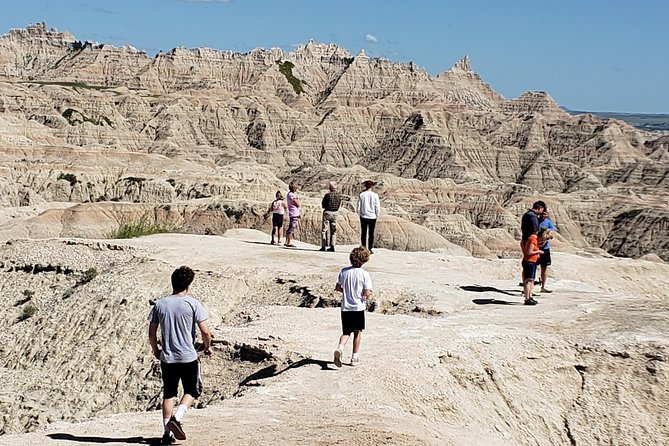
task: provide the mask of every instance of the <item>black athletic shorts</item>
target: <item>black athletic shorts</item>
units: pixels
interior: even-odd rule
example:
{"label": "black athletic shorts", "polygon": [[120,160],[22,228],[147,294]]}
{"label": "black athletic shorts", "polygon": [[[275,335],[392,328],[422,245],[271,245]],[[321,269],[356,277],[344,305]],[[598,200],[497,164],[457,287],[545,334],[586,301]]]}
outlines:
{"label": "black athletic shorts", "polygon": [[284,218],[284,214],[273,213],[272,216],[273,227],[281,227],[283,226]]}
{"label": "black athletic shorts", "polygon": [[197,399],[201,395],[202,385],[200,374],[200,367],[199,360],[187,363],[168,363],[161,361],[161,367],[163,386],[163,399],[168,399],[176,397],[177,395],[179,381],[181,381],[183,386],[184,394],[188,394]]}
{"label": "black athletic shorts", "polygon": [[350,335],[353,331],[361,331],[365,329],[365,310],[361,311],[341,311],[342,330],[342,334],[346,335]]}
{"label": "black athletic shorts", "polygon": [[540,255],[538,262],[539,265],[546,267],[550,265],[551,265],[551,260],[550,249],[543,249],[544,253]]}

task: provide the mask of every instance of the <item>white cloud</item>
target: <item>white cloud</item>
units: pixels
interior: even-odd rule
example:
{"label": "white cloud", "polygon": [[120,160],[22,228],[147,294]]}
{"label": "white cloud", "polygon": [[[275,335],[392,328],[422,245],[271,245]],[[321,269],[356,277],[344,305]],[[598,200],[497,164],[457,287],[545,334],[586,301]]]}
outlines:
{"label": "white cloud", "polygon": [[371,34],[367,34],[365,36],[365,40],[368,42],[378,43],[378,39],[375,35]]}

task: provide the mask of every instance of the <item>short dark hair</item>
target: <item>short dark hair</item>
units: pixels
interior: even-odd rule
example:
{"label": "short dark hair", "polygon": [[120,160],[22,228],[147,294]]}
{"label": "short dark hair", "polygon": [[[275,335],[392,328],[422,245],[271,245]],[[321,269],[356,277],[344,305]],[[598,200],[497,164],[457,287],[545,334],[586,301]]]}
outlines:
{"label": "short dark hair", "polygon": [[171,280],[173,291],[174,293],[178,293],[183,291],[187,289],[193,281],[195,274],[193,270],[187,266],[181,266],[174,271],[171,276]]}
{"label": "short dark hair", "polygon": [[299,185],[296,180],[295,182],[294,180],[290,182],[289,187],[289,191],[294,193],[295,192],[298,190],[299,186]]}
{"label": "short dark hair", "polygon": [[370,251],[365,247],[360,246],[353,249],[350,254],[349,258],[352,266],[358,268],[368,261],[370,257]]}
{"label": "short dark hair", "polygon": [[547,207],[544,201],[543,201],[540,200],[533,203],[532,208],[533,209],[543,208],[544,210],[548,208]]}

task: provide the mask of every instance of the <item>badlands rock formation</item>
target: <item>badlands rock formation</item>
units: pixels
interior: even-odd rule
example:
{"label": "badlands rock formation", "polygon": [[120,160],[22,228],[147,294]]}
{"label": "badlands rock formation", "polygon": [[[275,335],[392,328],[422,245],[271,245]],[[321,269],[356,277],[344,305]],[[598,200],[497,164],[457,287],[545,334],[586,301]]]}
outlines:
{"label": "badlands rock formation", "polygon": [[[169,292],[169,273],[183,263],[198,270],[192,293],[206,304],[215,336],[215,356],[204,359],[205,393],[185,422],[190,444],[443,445],[668,445],[666,415],[669,411],[667,352],[669,253],[669,136],[638,131],[620,121],[568,115],[544,92],[530,92],[511,100],[499,96],[463,59],[435,78],[413,64],[399,64],[312,42],[292,52],[258,49],[246,54],[180,47],[151,57],[137,50],[87,42],[38,24],[0,36],[0,355],[0,445],[81,444],[151,444],[160,433],[160,377],[146,342],[146,317],[154,300]],[[379,248],[367,266],[376,284],[365,336],[362,367],[336,370],[329,361],[340,329],[334,280],[359,234],[354,209],[362,180],[377,179],[384,212],[377,227]],[[517,237],[520,215],[538,197],[548,202],[559,230],[551,279],[555,292],[534,308],[520,305]],[[302,183],[303,215],[296,250],[268,245],[266,211],[271,197],[294,179]],[[339,249],[334,253],[317,253],[321,195],[334,178],[347,196],[339,223]],[[183,233],[113,241],[106,236],[125,222],[168,225]]]}
{"label": "badlands rock formation", "polygon": [[[216,233],[233,226],[266,228],[262,212],[275,191],[294,178],[302,183],[311,227],[318,221],[320,197],[330,179],[337,179],[354,204],[362,179],[380,179],[383,207],[394,226],[381,225],[381,247],[415,250],[458,244],[478,257],[517,255],[518,218],[533,200],[543,197],[551,206],[562,238],[573,246],[602,248],[616,255],[637,257],[648,253],[669,259],[668,169],[669,151],[666,136],[642,132],[616,120],[603,120],[591,115],[569,116],[544,92],[530,92],[511,100],[501,97],[472,70],[466,57],[435,78],[412,63],[403,64],[351,54],[340,46],[309,43],[293,51],[257,49],[245,54],[206,49],[175,48],[152,57],[131,47],[116,48],[109,45],[78,41],[71,35],[38,24],[0,36],[0,202],[9,207],[61,202],[80,203],[80,215],[96,213],[86,203],[132,202],[142,204],[148,218],[170,217],[160,208],[174,204],[183,216],[184,231],[196,232],[205,227]],[[88,225],[70,214],[62,223],[62,235],[84,235],[73,228]],[[348,243],[357,237],[355,217],[340,233]],[[305,241],[316,242],[317,234],[310,230],[299,235]],[[396,238],[396,225],[402,226],[407,236]],[[225,204],[234,221],[219,211]]]}

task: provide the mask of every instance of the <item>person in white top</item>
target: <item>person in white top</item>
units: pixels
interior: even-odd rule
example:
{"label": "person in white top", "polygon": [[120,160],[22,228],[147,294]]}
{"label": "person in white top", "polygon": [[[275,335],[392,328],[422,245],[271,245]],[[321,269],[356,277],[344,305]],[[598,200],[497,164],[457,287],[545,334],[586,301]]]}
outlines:
{"label": "person in white top", "polygon": [[365,327],[365,321],[366,299],[372,296],[372,283],[370,274],[361,267],[369,260],[370,252],[364,247],[357,247],[351,251],[349,259],[352,266],[342,269],[338,276],[335,290],[343,293],[341,309],[342,334],[339,339],[338,347],[334,353],[334,364],[338,367],[342,366],[341,358],[346,344],[351,334],[354,334],[352,356],[350,364],[354,366],[359,365],[360,361],[358,356],[361,345],[361,335]]}
{"label": "person in white top", "polygon": [[372,190],[377,183],[371,180],[364,181],[365,190],[359,196],[357,211],[360,217],[361,231],[361,246],[367,247],[370,253],[373,254],[374,240],[376,221],[381,213],[379,195]]}

